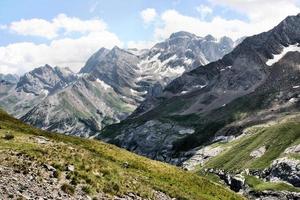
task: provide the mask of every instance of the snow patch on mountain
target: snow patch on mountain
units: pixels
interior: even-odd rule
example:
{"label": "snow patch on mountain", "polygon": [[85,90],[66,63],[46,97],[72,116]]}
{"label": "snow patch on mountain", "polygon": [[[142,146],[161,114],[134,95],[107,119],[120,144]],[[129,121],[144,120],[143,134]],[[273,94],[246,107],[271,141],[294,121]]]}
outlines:
{"label": "snow patch on mountain", "polygon": [[268,60],[266,63],[269,67],[270,66],[277,62],[285,55],[287,55],[285,54],[292,51],[296,51],[300,52],[300,48],[299,44],[295,44],[293,45],[289,45],[288,47],[284,47],[281,53],[279,54],[273,54],[273,58]]}
{"label": "snow patch on mountain", "polygon": [[111,86],[107,84],[103,81],[97,78],[96,81],[97,83],[101,83],[100,84],[105,90],[112,89],[112,87]]}
{"label": "snow patch on mountain", "polygon": [[170,78],[179,76],[185,72],[185,68],[186,67],[182,66],[171,67],[169,63],[178,59],[177,55],[175,54],[166,59],[162,61],[158,58],[161,56],[161,53],[158,53],[151,57],[148,56],[144,59],[139,62],[137,66],[138,67],[138,71],[140,75],[136,80],[139,81],[147,79],[160,80],[166,77]]}
{"label": "snow patch on mountain", "polygon": [[200,88],[201,89],[207,86],[208,85],[196,85],[192,87],[195,88]]}
{"label": "snow patch on mountain", "polygon": [[45,89],[42,89],[41,92],[43,94],[46,96],[50,95],[49,94],[49,91]]}

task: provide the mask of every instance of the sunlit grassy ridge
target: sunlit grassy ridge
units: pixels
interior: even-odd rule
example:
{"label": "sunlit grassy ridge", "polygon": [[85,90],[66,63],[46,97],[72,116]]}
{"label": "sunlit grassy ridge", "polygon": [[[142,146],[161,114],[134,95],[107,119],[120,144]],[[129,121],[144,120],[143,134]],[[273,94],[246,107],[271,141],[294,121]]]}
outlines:
{"label": "sunlit grassy ridge", "polygon": [[[281,123],[267,127],[256,129],[255,132],[238,140],[226,145],[231,147],[219,155],[209,161],[206,165],[206,167],[217,168],[221,168],[227,170],[237,170],[249,168],[250,169],[263,169],[269,166],[272,161],[282,156],[285,150],[290,146],[300,143],[300,123],[296,121],[290,121]],[[266,152],[262,156],[258,158],[254,158],[249,155],[254,150],[259,148],[263,146],[267,147],[266,148]]]}
{"label": "sunlit grassy ridge", "polygon": [[264,181],[257,178],[253,176],[246,176],[246,183],[252,188],[256,191],[263,191],[267,190],[278,191],[287,191],[296,192],[300,192],[300,189],[286,183],[282,182],[264,182]]}
{"label": "sunlit grassy ridge", "polygon": [[[75,169],[68,177],[72,184],[84,183],[88,185],[83,189],[90,193],[103,192],[115,195],[123,195],[132,192],[141,196],[151,198],[153,194],[153,190],[162,191],[170,196],[180,199],[198,200],[205,199],[223,199],[243,199],[240,196],[221,186],[211,182],[206,179],[173,166],[138,156],[120,148],[97,141],[84,139],[45,132],[28,126],[0,111],[0,146],[1,154],[12,150],[29,156],[41,164],[49,164],[55,167],[58,171],[63,171],[66,165],[74,165]],[[50,139],[50,143],[44,144],[36,143],[31,137],[40,135]],[[10,140],[4,140],[3,137],[8,131],[15,137]]]}

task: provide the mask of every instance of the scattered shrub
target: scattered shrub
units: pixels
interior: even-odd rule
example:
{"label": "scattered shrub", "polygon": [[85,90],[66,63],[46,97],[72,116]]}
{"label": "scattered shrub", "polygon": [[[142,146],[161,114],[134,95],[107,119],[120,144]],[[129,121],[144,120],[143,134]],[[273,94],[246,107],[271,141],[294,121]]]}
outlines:
{"label": "scattered shrub", "polygon": [[64,183],[61,187],[62,190],[66,193],[70,195],[73,195],[75,192],[75,188],[72,186],[66,183]]}
{"label": "scattered shrub", "polygon": [[3,138],[6,140],[10,140],[14,139],[14,135],[10,133],[6,133]]}
{"label": "scattered shrub", "polygon": [[120,186],[117,184],[119,183],[111,182],[106,185],[105,186],[103,190],[105,193],[115,194],[119,192],[120,190]]}
{"label": "scattered shrub", "polygon": [[92,192],[92,188],[89,186],[83,186],[82,189],[82,191],[86,193],[87,194],[91,194]]}
{"label": "scattered shrub", "polygon": [[73,176],[70,183],[75,186],[79,183],[79,181],[77,177],[75,176]]}
{"label": "scattered shrub", "polygon": [[57,170],[53,172],[53,177],[59,179],[61,176],[61,171]]}

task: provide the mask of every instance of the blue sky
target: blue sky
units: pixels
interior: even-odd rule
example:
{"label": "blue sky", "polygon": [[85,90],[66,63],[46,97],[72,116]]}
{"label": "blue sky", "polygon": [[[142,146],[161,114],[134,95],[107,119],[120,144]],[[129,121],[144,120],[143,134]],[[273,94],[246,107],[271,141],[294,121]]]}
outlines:
{"label": "blue sky", "polygon": [[234,39],[268,30],[277,24],[288,15],[299,13],[299,0],[175,0],[66,0],[0,0],[0,73],[16,73],[21,74],[46,63],[63,67],[67,66],[76,71],[80,68],[91,54],[101,47],[111,48],[115,45],[125,48],[149,48],[157,42],[166,39],[172,32],[181,31],[188,31],[203,36],[210,34],[219,37],[226,35]]}
{"label": "blue sky", "polygon": [[[25,0],[0,0],[0,20],[1,24],[8,24],[13,21],[17,21],[22,19],[41,18],[46,20],[50,20],[59,14],[62,13],[72,17],[77,17],[83,20],[85,19],[100,18],[106,22],[109,26],[109,30],[117,34],[122,41],[143,40],[151,40],[153,35],[153,26],[144,26],[142,18],[140,16],[141,11],[148,8],[154,8],[158,14],[170,9],[174,9],[184,15],[192,16],[197,18],[201,16],[196,8],[200,5],[208,5],[210,1],[188,0],[126,0],[86,0],[88,1],[80,0]],[[6,31],[1,31],[1,35],[0,45],[6,45],[13,42],[28,40],[26,41],[47,42],[47,40],[41,40],[44,38],[29,37],[31,38],[21,37],[20,35],[12,34]],[[247,16],[223,6],[217,6],[214,10],[215,15],[221,16],[227,19],[238,19],[247,20]]]}

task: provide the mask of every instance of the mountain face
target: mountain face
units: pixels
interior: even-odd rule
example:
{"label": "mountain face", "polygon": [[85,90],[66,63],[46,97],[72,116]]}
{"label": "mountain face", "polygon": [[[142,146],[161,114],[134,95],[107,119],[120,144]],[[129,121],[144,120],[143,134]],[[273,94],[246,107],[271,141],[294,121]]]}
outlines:
{"label": "mountain face", "polygon": [[18,75],[8,74],[0,74],[0,82],[4,82],[14,84],[12,83],[17,83],[19,79],[19,76]]}
{"label": "mountain face", "polygon": [[143,101],[146,96],[158,95],[160,87],[164,87],[168,83],[175,78],[181,75],[184,71],[189,71],[199,66],[218,59],[233,49],[234,42],[229,38],[225,37],[218,41],[210,35],[203,38],[187,32],[178,32],[173,34],[165,41],[157,44],[149,50],[139,51],[129,50],[125,50],[115,47],[110,51],[106,50],[102,48],[91,57],[80,72],[93,74],[97,78],[112,86],[117,92],[130,99],[138,104]]}
{"label": "mountain face", "polygon": [[31,93],[35,95],[39,95],[42,93],[54,93],[54,92],[59,90],[66,86],[70,83],[76,80],[76,76],[70,69],[66,68],[62,69],[57,67],[53,68],[49,65],[45,65],[45,66],[37,68],[21,77],[17,84],[17,91],[23,91],[27,93]]}
{"label": "mountain face", "polygon": [[133,92],[135,87],[136,87],[134,81],[137,77],[136,71],[136,67],[139,61],[138,56],[117,47],[115,47],[110,51],[101,49],[89,59],[85,66],[81,69],[80,73],[86,73],[91,74],[95,77],[103,81],[107,84],[114,88],[119,94],[128,98],[135,103],[138,102],[138,96]]}
{"label": "mountain face", "polygon": [[166,85],[186,71],[190,71],[196,67],[218,59],[233,49],[234,42],[225,36],[218,41],[211,36],[201,37],[185,32],[179,32],[171,35],[169,39],[157,44],[149,50],[122,49],[115,47],[110,50],[102,48],[90,57],[78,74],[74,73],[68,68],[53,67],[46,65],[35,69],[21,76],[19,81],[9,84],[0,84],[0,105],[7,111],[25,122],[46,130],[85,137],[93,136],[99,133],[101,129],[110,124],[120,122],[133,112],[144,100],[148,101],[160,95]]}
{"label": "mountain face", "polygon": [[25,114],[36,105],[41,102],[44,98],[53,93],[62,89],[72,82],[77,79],[77,75],[66,68],[62,69],[57,67],[53,68],[49,65],[45,65],[25,74],[16,82],[10,82],[10,84],[0,84],[1,89],[0,92],[0,105],[6,109],[10,113],[19,118]]}
{"label": "mountain face", "polygon": [[35,106],[20,119],[25,122],[36,126],[37,127],[51,131],[84,137],[89,137],[100,131],[105,126],[114,123],[116,123],[128,116],[135,108],[135,106],[130,104],[125,101],[108,85],[101,80],[82,76],[76,81],[60,91],[48,96]]}
{"label": "mountain face", "polygon": [[142,103],[133,115],[119,124],[106,127],[98,137],[99,138],[143,155],[156,159],[176,164],[180,164],[195,154],[196,150],[205,145],[235,137],[242,134],[245,128],[279,118],[284,114],[293,115],[298,111],[297,102],[300,91],[299,68],[299,53],[286,53],[300,50],[299,46],[300,36],[300,15],[288,17],[277,26],[271,30],[245,39],[231,52],[219,60],[187,72],[167,85],[160,95]]}

